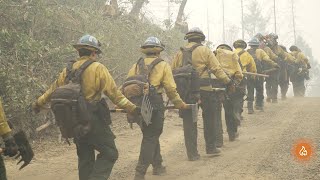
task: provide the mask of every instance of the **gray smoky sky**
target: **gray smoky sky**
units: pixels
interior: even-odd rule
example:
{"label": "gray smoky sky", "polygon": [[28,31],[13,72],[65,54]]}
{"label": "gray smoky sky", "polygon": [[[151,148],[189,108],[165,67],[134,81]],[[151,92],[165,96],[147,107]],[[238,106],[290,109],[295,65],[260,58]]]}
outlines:
{"label": "gray smoky sky", "polygon": [[[185,12],[190,27],[199,26],[214,44],[218,44],[223,42],[222,29],[222,1],[225,3],[225,29],[228,31],[232,30],[236,39],[241,38],[241,2],[240,0],[188,0]],[[303,37],[313,50],[314,57],[320,62],[320,24],[317,18],[320,14],[320,0],[293,0],[294,5],[296,28],[296,34]],[[291,8],[291,0],[276,0],[277,28],[277,33],[279,36],[279,42],[287,47],[294,44],[293,27]],[[168,18],[170,13],[171,18],[175,20],[179,6],[173,3],[170,3],[170,11],[168,11],[168,0],[150,0],[150,2],[145,9],[147,10],[146,15],[151,17],[155,22],[160,24],[163,20]],[[270,33],[274,31],[273,1],[267,0],[257,0],[259,3],[261,8],[262,14],[270,19],[267,27],[266,32]],[[246,5],[247,7],[252,0],[243,0],[244,4],[244,14],[247,10]],[[245,36],[245,40],[248,41],[251,37]]]}

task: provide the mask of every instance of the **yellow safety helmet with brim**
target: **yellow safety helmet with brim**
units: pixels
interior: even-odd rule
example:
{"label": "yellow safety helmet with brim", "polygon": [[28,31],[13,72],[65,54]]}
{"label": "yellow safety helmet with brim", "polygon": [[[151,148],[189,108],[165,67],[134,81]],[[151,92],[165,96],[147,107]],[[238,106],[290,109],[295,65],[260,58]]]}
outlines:
{"label": "yellow safety helmet with brim", "polygon": [[219,47],[218,45],[216,49],[220,49],[218,48],[223,49],[224,49],[232,51],[231,45],[230,47],[228,44],[220,44]]}
{"label": "yellow safety helmet with brim", "polygon": [[101,44],[94,36],[89,35],[85,35],[81,37],[77,43],[78,44],[74,44],[73,47],[78,50],[83,49],[87,49],[91,51],[95,51],[97,54],[101,54],[102,52],[100,48]]}
{"label": "yellow safety helmet with brim", "polygon": [[164,49],[165,51],[165,45],[163,44],[162,43],[157,37],[148,37],[146,40],[140,47],[141,52],[145,54],[150,54],[159,53],[163,51]]}
{"label": "yellow safety helmet with brim", "polygon": [[186,34],[184,38],[185,40],[200,39],[202,41],[204,41],[206,37],[201,29],[197,27],[193,27],[195,28],[191,28]]}
{"label": "yellow safety helmet with brim", "polygon": [[244,40],[240,39],[238,40],[237,40],[233,43],[233,47],[236,48],[241,48],[246,49],[247,48],[247,44]]}

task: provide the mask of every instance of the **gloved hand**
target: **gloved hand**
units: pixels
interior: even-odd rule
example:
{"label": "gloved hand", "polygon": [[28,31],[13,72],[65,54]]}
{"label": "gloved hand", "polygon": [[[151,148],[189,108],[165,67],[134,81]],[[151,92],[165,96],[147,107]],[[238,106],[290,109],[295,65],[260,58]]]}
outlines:
{"label": "gloved hand", "polygon": [[190,105],[189,105],[185,103],[183,103],[182,107],[180,109],[186,110],[191,108]]}
{"label": "gloved hand", "polygon": [[234,82],[231,81],[228,85],[227,83],[227,92],[228,94],[232,94],[236,92],[236,84],[235,86]]}
{"label": "gloved hand", "polygon": [[276,63],[274,63],[273,67],[279,69],[281,67]]}
{"label": "gloved hand", "polygon": [[132,113],[134,115],[140,115],[141,113],[141,107],[139,107],[137,106]]}
{"label": "gloved hand", "polygon": [[36,101],[32,103],[32,111],[36,114],[38,114],[40,112],[41,108],[37,102],[38,101]]}
{"label": "gloved hand", "polygon": [[17,155],[19,147],[18,149],[18,147],[14,139],[10,134],[8,137],[4,138],[5,148],[4,155],[7,156],[12,157],[16,155]]}

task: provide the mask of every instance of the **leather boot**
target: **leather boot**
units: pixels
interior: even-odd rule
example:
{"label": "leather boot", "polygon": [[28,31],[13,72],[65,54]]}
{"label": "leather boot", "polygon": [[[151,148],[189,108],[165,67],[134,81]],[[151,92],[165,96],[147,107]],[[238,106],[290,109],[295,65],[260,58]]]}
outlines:
{"label": "leather boot", "polygon": [[134,180],[145,180],[145,175],[137,171],[136,172],[134,178]]}
{"label": "leather boot", "polygon": [[158,166],[153,168],[153,175],[158,175],[158,176],[162,175],[166,173],[166,167],[162,165]]}
{"label": "leather boot", "polygon": [[247,102],[248,112],[248,114],[253,114],[254,113],[253,106],[253,102]]}
{"label": "leather boot", "polygon": [[268,97],[265,99],[267,100],[265,101],[270,103],[271,102],[271,98],[269,97]]}

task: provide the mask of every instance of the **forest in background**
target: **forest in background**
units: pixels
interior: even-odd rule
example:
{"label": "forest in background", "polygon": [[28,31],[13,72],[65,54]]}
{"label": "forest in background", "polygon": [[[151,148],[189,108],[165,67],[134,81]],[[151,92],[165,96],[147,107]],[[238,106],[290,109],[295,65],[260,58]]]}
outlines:
{"label": "forest in background", "polygon": [[[55,1],[41,0],[24,1],[16,0],[0,0],[0,92],[5,108],[7,117],[15,126],[25,129],[29,135],[34,136],[35,128],[45,122],[42,116],[33,116],[29,105],[40,95],[45,91],[58,75],[62,68],[66,66],[67,62],[76,58],[77,54],[72,46],[83,34],[90,34],[96,37],[101,41],[103,53],[99,61],[108,67],[118,84],[124,79],[129,68],[138,60],[140,56],[139,48],[146,38],[150,36],[158,36],[166,46],[164,57],[168,58],[173,55],[184,42],[183,40],[184,34],[174,28],[165,30],[153,24],[145,17],[133,15],[131,11],[126,12],[122,10],[121,14],[112,14],[107,8],[111,6],[105,6],[106,0],[100,0],[91,1],[83,0],[53,0]],[[128,1],[133,7],[138,1]]]}
{"label": "forest in background", "polygon": [[[184,14],[184,9],[188,0],[170,0],[170,3],[179,4],[176,20],[169,18],[160,23],[153,24],[151,19],[140,10],[148,4],[149,0],[102,0],[0,0],[0,97],[2,97],[8,119],[16,126],[24,129],[33,137],[35,128],[47,121],[41,116],[33,116],[29,105],[48,88],[68,61],[75,59],[77,55],[72,46],[83,34],[90,34],[101,40],[103,53],[99,61],[107,66],[119,86],[125,77],[127,71],[137,60],[141,55],[139,51],[140,44],[149,36],[157,36],[166,46],[166,50],[163,54],[164,59],[169,59],[184,42],[183,37],[188,27],[187,18]],[[265,25],[270,22],[270,17],[264,17],[259,10],[261,8],[256,0],[252,0],[251,4],[246,8],[244,20],[245,26],[245,34],[251,36],[258,32],[264,33]],[[310,59],[312,66],[311,76],[316,80],[319,75],[319,65],[312,54],[312,49],[301,36],[297,36],[297,44]],[[230,28],[226,33],[226,42],[230,44],[238,38],[237,28]],[[213,44],[209,41],[208,46]]]}

